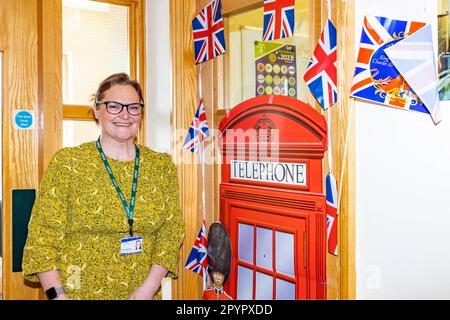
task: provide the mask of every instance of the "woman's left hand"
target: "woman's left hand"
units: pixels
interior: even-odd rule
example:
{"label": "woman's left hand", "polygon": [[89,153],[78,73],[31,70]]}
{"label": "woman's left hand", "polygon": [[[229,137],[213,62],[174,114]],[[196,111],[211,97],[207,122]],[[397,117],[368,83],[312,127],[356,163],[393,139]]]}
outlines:
{"label": "woman's left hand", "polygon": [[145,286],[142,286],[138,288],[130,295],[129,300],[152,300],[154,295],[151,293],[149,289],[144,287]]}

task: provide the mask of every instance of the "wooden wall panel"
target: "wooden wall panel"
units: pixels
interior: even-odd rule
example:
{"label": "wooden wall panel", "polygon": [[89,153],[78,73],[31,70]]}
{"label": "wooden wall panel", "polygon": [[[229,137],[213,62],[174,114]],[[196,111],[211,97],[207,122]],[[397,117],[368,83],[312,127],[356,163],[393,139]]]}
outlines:
{"label": "wooden wall panel", "polygon": [[181,249],[179,271],[179,278],[173,282],[172,299],[201,299],[202,289],[201,278],[191,271],[184,269],[184,264],[196,238],[201,224],[201,208],[199,204],[199,196],[197,191],[201,182],[198,178],[200,167],[196,162],[196,156],[182,147],[187,130],[195,113],[198,102],[196,68],[194,62],[194,52],[191,23],[196,11],[196,2],[189,0],[170,0],[170,17],[172,56],[173,79],[173,101],[172,128],[175,132],[172,149],[174,153],[174,160],[177,164],[181,195],[181,203],[186,229],[184,243]]}
{"label": "wooden wall panel", "polygon": [[[6,78],[7,74],[6,69],[6,51],[8,42],[7,31],[7,23],[1,23],[7,21],[7,6],[6,1],[0,1],[0,51],[3,55],[2,60],[2,75],[1,73],[2,80],[1,95],[2,102],[1,100],[2,109],[6,106],[7,85]],[[4,281],[3,283],[4,258],[5,246],[4,227],[0,228],[2,235],[2,257],[1,261],[0,292],[0,297],[3,297],[3,291]],[[2,175],[2,200],[5,196],[4,187],[5,189],[5,178],[3,173]],[[8,150],[4,149],[2,144],[2,155],[3,159],[7,159],[7,154]],[[0,214],[2,215],[2,224],[5,219],[4,213],[5,211],[5,205],[3,204]],[[6,119],[2,116],[1,122],[4,124]],[[2,129],[2,134],[4,134],[4,129]],[[2,136],[2,141],[4,141],[4,136]],[[0,113],[3,114],[3,110]]]}
{"label": "wooden wall panel", "polygon": [[[3,114],[3,141],[9,143],[3,143],[3,167],[5,174],[3,178],[4,217],[4,267],[3,290],[5,299],[43,299],[39,284],[25,282],[20,272],[12,273],[11,240],[12,236],[11,195],[13,189],[37,189],[40,178],[49,162],[62,143],[62,109],[61,78],[62,40],[59,36],[62,24],[61,18],[62,14],[61,0],[37,0],[33,1],[19,0],[17,1],[1,1],[2,30],[1,47],[5,54],[4,62],[6,69],[4,73],[5,99]],[[13,109],[25,109],[35,111],[35,128],[31,130],[15,130],[12,123]]]}
{"label": "wooden wall panel", "polygon": [[7,89],[5,93],[5,103],[3,109],[3,169],[5,173],[3,177],[3,208],[4,212],[3,227],[4,242],[3,253],[3,299],[37,299],[39,295],[39,290],[24,285],[24,280],[20,272],[12,273],[12,189],[31,189],[37,187],[38,179],[38,160],[37,153],[39,145],[37,130],[14,130],[12,126],[13,109],[23,109],[32,110],[38,115],[38,31],[37,24],[38,2],[34,1],[17,0],[15,1],[1,1],[0,11],[2,29],[7,32],[2,36],[0,46],[4,53],[4,65],[6,69],[4,81]]}
{"label": "wooden wall panel", "polygon": [[[136,56],[136,62],[137,78],[143,90],[144,101],[149,101],[146,95],[146,90],[147,86],[146,79],[146,40],[146,0],[138,0],[134,6],[135,10],[136,40],[135,44]],[[147,138],[148,122],[145,116],[140,127],[138,140],[142,145],[147,145]]]}

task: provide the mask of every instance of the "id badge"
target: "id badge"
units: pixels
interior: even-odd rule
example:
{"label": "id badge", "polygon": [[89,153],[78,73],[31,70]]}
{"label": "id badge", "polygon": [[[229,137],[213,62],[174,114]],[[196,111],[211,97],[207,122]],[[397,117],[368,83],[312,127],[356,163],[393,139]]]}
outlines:
{"label": "id badge", "polygon": [[121,241],[120,251],[120,255],[126,255],[130,254],[141,253],[142,251],[143,238],[141,237],[130,237],[126,238],[123,238],[119,241]]}

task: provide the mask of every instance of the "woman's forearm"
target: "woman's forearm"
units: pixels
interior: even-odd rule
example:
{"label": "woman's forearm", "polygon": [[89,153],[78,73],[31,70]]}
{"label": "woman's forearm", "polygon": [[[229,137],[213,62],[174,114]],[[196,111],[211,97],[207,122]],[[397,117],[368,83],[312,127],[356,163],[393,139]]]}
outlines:
{"label": "woman's forearm", "polygon": [[163,278],[167,275],[168,271],[168,270],[160,265],[155,264],[153,265],[152,265],[148,276],[143,285],[152,295],[155,295],[161,285],[161,282]]}
{"label": "woman's forearm", "polygon": [[37,275],[44,291],[44,292],[48,289],[52,287],[62,287],[62,284],[60,278],[59,271],[55,270],[50,271],[38,273]]}
{"label": "woman's forearm", "polygon": [[[44,292],[50,288],[54,287],[57,288],[61,288],[62,284],[60,278],[59,271],[55,270],[50,271],[38,273],[37,275],[44,291]],[[54,300],[68,300],[67,294],[63,293],[57,296]]]}

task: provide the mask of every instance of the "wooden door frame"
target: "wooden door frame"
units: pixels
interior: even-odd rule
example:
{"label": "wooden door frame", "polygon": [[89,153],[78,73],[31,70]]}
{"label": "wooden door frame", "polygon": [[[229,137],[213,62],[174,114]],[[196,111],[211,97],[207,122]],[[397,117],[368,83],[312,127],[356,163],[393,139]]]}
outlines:
{"label": "wooden door frame", "polygon": [[[4,270],[3,266],[4,246],[3,230],[4,212],[4,190],[3,186],[5,186],[4,181],[4,173],[3,168],[4,164],[4,160],[2,158],[2,165],[0,168],[2,171],[2,178],[0,182],[2,185],[2,193],[1,198],[2,204],[0,210],[1,219],[0,223],[1,239],[1,249],[2,253],[1,257],[2,257],[0,268],[0,296],[3,297],[3,270]],[[1,44],[3,43],[1,38],[0,41],[0,57],[1,55],[0,63],[0,69],[1,67],[0,80],[1,84],[0,88],[1,92],[0,95],[1,99],[0,104],[2,109],[0,114],[3,114],[3,109],[5,105],[5,101],[6,91],[4,81],[6,73],[4,69],[5,69],[4,62],[4,49]],[[4,143],[3,144],[4,139],[3,134],[4,129],[2,127],[1,138],[2,144],[1,148],[2,152],[2,157],[4,153],[3,147]],[[4,120],[2,116],[1,122],[3,125]],[[1,28],[0,26],[0,31],[2,31]]]}
{"label": "wooden door frame", "polygon": [[[194,62],[194,51],[192,35],[192,19],[196,13],[196,5],[194,0],[170,0],[170,28],[172,63],[172,82],[173,86],[172,97],[172,111],[171,120],[173,132],[186,132],[195,113],[195,107],[198,103],[196,68]],[[197,190],[201,182],[198,178],[199,167],[195,164],[195,156],[189,151],[182,147],[184,138],[181,134],[175,134],[172,147],[173,159],[177,166],[180,190],[181,206],[185,223],[185,236],[183,245],[180,252],[178,271],[178,278],[172,281],[172,299],[201,299],[202,295],[201,290],[202,286],[201,279],[191,271],[185,269],[184,264],[188,256],[194,240],[197,236],[201,222],[201,218]]]}
{"label": "wooden door frame", "polygon": [[[342,182],[339,209],[339,225],[338,229],[339,237],[339,299],[356,299],[356,200],[356,134],[354,100],[349,97],[351,89],[356,58],[355,37],[355,0],[340,1],[334,0],[332,4],[332,10],[336,24],[341,27],[337,29],[338,45],[338,102],[331,110],[331,117],[332,121],[331,128],[333,132],[333,146],[338,146],[333,149],[334,168],[335,178]],[[339,53],[343,58],[339,60]]]}
{"label": "wooden door frame", "polygon": [[[339,257],[331,264],[335,266],[332,271],[337,273],[335,286],[337,293],[331,299],[356,299],[355,248],[355,208],[356,204],[355,173],[355,122],[353,102],[349,97],[355,58],[354,37],[354,10],[355,0],[342,1],[331,0],[331,18],[337,28],[338,36],[338,57],[342,54],[342,59],[338,59],[338,103],[330,109],[334,166],[333,171],[337,181],[342,183],[339,211]],[[191,21],[197,13],[209,0],[171,0],[170,8],[172,57],[173,65],[173,103],[172,130],[187,130],[198,102],[198,74],[201,74],[203,95],[208,122],[211,127],[217,128],[226,111],[225,95],[223,75],[226,57],[221,56],[200,66],[194,65],[194,56]],[[182,206],[186,227],[185,241],[180,256],[179,279],[173,283],[174,298],[183,299],[201,299],[201,278],[184,269],[184,264],[201,224],[201,171],[198,165],[187,165],[181,161],[186,158],[193,164],[193,156],[180,151],[182,144],[181,138],[173,146],[180,179]],[[219,219],[218,188],[220,177],[220,166],[216,164],[206,166],[205,178],[214,188],[209,187],[206,199],[206,214],[207,224]],[[312,28],[310,46],[312,53],[327,17],[327,0],[316,1],[310,0]],[[222,0],[222,13],[225,18],[231,14],[254,8],[262,5],[262,0]],[[220,151],[216,148],[211,148],[210,144],[216,144],[217,138],[213,132],[205,147],[210,150],[209,158],[220,159]],[[315,109],[322,113],[320,106],[316,102]],[[328,165],[324,162],[324,172],[328,171]],[[333,259],[329,254],[327,259]]]}

